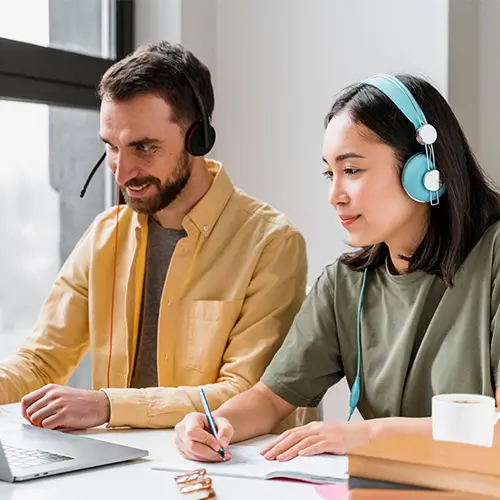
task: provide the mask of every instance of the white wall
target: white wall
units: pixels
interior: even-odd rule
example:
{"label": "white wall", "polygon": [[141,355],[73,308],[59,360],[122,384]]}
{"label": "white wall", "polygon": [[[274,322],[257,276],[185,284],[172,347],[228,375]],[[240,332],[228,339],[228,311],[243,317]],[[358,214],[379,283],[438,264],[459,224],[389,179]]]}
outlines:
{"label": "white wall", "polygon": [[181,0],[136,0],[135,11],[135,35],[136,45],[166,39],[172,42],[181,42]]}
{"label": "white wall", "polygon": [[[342,87],[374,73],[392,71],[414,71],[430,77],[445,93],[447,89],[448,27],[448,2],[429,0],[421,1],[417,10],[413,1],[391,0],[357,0],[348,2],[327,0],[217,0],[217,104],[218,156],[225,164],[234,182],[252,194],[270,202],[289,216],[306,237],[310,264],[309,281],[310,285],[325,265],[335,259],[344,248],[345,234],[327,200],[327,184],[322,177],[321,149],[324,117],[335,95]],[[419,37],[418,43],[408,37],[409,27],[416,30],[419,23],[425,27],[426,36]]]}
{"label": "white wall", "polygon": [[[327,184],[322,178],[321,148],[324,116],[338,91],[346,85],[378,72],[414,72],[429,78],[455,106],[483,160],[492,163],[495,142],[487,139],[493,135],[490,124],[500,131],[500,116],[491,102],[500,81],[500,71],[490,66],[499,46],[495,20],[499,19],[500,7],[498,0],[483,0],[479,11],[472,0],[420,0],[417,7],[414,0],[181,0],[138,0],[137,19],[137,43],[165,38],[181,42],[207,63],[213,74],[216,93],[215,125],[219,134],[214,156],[223,161],[234,183],[253,195],[269,202],[287,214],[304,235],[308,245],[310,285],[326,263],[334,261],[344,249],[345,234],[327,200]],[[346,419],[348,392],[345,382],[330,390],[326,399],[325,414],[327,419]]]}

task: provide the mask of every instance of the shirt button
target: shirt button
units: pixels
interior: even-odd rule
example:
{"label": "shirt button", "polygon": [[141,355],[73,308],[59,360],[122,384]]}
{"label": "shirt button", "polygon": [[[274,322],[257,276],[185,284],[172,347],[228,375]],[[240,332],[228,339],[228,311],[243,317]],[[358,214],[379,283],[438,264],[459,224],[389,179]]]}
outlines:
{"label": "shirt button", "polygon": [[209,230],[210,227],[208,225],[204,225],[203,228],[203,229],[205,232]]}
{"label": "shirt button", "polygon": [[168,360],[168,356],[166,353],[164,356],[164,361],[167,361]]}
{"label": "shirt button", "polygon": [[172,300],[168,300],[167,304],[169,307],[172,303]]}

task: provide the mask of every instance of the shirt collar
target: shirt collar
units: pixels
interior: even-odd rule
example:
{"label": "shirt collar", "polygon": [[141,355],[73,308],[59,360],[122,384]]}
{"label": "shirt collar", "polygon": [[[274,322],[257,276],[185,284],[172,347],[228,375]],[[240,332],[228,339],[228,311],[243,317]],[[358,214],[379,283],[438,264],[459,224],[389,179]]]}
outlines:
{"label": "shirt collar", "polygon": [[[182,223],[184,228],[188,234],[193,225],[202,234],[206,237],[210,234],[217,221],[235,189],[221,163],[213,160],[206,160],[205,163],[208,170],[214,179],[210,187],[206,193],[184,218]],[[143,227],[147,222],[148,217],[144,214],[133,213],[136,227]]]}
{"label": "shirt collar", "polygon": [[201,234],[208,237],[218,220],[233,192],[234,188],[227,174],[220,163],[213,160],[204,160],[209,171],[214,178],[213,182],[208,190],[205,194],[186,216],[182,224],[188,232],[190,220],[195,225]]}

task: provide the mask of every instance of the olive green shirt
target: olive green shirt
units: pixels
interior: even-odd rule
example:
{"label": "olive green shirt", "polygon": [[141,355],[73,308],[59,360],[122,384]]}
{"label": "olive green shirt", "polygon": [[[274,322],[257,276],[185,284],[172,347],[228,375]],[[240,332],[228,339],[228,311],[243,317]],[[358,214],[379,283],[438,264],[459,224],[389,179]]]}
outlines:
{"label": "olive green shirt", "polygon": [[[361,395],[358,408],[365,419],[392,416],[421,417],[430,416],[432,395],[444,393],[470,393],[494,395],[494,388],[500,384],[500,222],[490,227],[472,250],[456,275],[454,286],[448,287],[440,278],[418,271],[403,275],[392,275],[385,264],[368,272],[363,301],[361,325]],[[357,354],[356,329],[358,300],[363,275],[338,261],[324,269],[295,319],[287,338],[262,377],[263,383],[279,396],[295,406],[317,406],[327,389],[346,376],[350,388],[356,376]]]}

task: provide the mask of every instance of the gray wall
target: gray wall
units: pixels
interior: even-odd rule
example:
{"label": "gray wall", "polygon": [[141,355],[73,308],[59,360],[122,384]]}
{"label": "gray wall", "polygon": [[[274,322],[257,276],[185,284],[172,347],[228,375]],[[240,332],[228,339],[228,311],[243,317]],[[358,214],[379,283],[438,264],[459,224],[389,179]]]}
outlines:
{"label": "gray wall", "polygon": [[479,87],[480,81],[479,58],[480,49],[479,28],[479,2],[475,0],[454,0],[450,13],[449,28],[449,56],[448,63],[450,83],[448,97],[450,103],[459,119],[473,149],[478,153],[480,148],[479,129],[480,112],[479,107]]}
{"label": "gray wall", "polygon": [[[479,42],[478,59],[479,75],[478,94],[479,110],[478,127],[479,159],[497,183],[500,183],[500,166],[498,148],[500,133],[500,60],[499,54],[500,50],[500,2],[496,0],[480,0],[478,36]],[[469,67],[469,61],[464,62],[464,73],[468,74],[474,70]]]}

